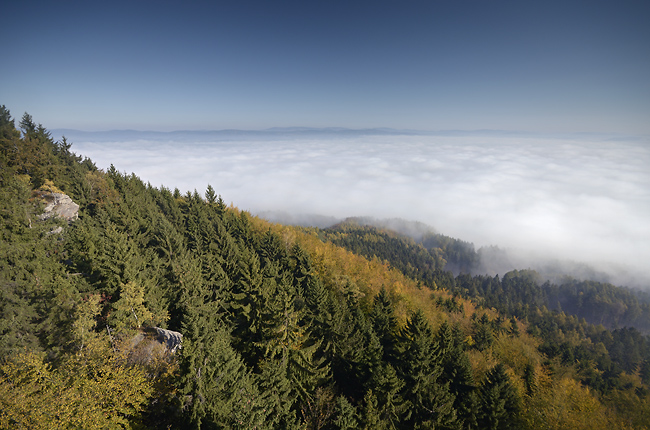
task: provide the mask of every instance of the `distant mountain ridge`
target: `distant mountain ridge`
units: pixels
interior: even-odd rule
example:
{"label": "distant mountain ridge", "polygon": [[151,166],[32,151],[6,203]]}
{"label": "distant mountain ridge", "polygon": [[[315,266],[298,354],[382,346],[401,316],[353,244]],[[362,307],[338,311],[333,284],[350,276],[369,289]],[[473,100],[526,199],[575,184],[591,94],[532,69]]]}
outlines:
{"label": "distant mountain ridge", "polygon": [[55,136],[65,135],[69,141],[105,141],[118,140],[122,141],[135,140],[178,140],[213,141],[237,139],[237,140],[268,139],[319,136],[355,136],[378,135],[429,135],[429,132],[383,128],[353,129],[334,127],[321,128],[303,127],[274,127],[269,129],[255,130],[223,129],[219,130],[183,130],[169,131],[135,130],[130,129],[99,131],[87,131],[72,129],[53,129],[51,133]]}
{"label": "distant mountain ridge", "polygon": [[234,140],[263,140],[286,139],[301,137],[347,137],[370,136],[447,136],[451,137],[470,136],[481,136],[490,137],[509,136],[583,139],[587,138],[606,141],[637,140],[647,138],[649,136],[629,136],[618,133],[547,133],[512,130],[493,130],[489,129],[467,130],[439,130],[435,131],[387,128],[366,128],[356,129],[341,127],[273,127],[268,129],[252,130],[230,129],[206,130],[183,130],[165,131],[122,129],[99,131],[91,131],[63,128],[50,130],[54,137],[65,136],[70,142],[81,141],[92,141],[96,142],[115,141],[148,140],[209,141]]}

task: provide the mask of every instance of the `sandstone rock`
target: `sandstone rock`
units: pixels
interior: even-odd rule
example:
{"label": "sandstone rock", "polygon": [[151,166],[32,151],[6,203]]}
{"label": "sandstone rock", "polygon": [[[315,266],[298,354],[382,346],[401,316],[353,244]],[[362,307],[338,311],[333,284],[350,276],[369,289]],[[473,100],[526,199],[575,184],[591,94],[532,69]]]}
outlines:
{"label": "sandstone rock", "polygon": [[51,230],[47,233],[45,234],[48,235],[57,234],[61,234],[63,231],[63,227],[59,226]]}
{"label": "sandstone rock", "polygon": [[157,327],[153,327],[157,334],[157,340],[161,343],[166,346],[167,350],[173,353],[178,349],[182,348],[182,334],[178,332],[168,330]]}
{"label": "sandstone rock", "polygon": [[56,216],[64,219],[70,222],[78,219],[78,215],[79,205],[73,202],[71,198],[67,195],[62,193],[47,193],[40,196],[48,203],[44,209],[44,213],[38,216],[39,219],[44,220]]}
{"label": "sandstone rock", "polygon": [[124,344],[126,354],[130,363],[135,363],[144,364],[149,363],[153,360],[167,359],[177,351],[182,348],[182,334],[177,332],[156,327],[146,327],[138,329],[137,333],[129,340],[128,346]]}

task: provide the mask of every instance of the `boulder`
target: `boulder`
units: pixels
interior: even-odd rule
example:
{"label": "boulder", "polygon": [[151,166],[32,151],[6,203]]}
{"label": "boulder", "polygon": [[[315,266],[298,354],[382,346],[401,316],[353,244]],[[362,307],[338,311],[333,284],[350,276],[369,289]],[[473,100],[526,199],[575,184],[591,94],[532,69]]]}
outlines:
{"label": "boulder", "polygon": [[40,195],[47,204],[44,209],[44,213],[38,216],[39,219],[44,220],[52,217],[57,216],[70,222],[78,219],[78,215],[79,205],[73,202],[71,198],[67,195],[62,193],[47,193]]}
{"label": "boulder", "polygon": [[145,328],[139,328],[134,336],[130,339],[129,343],[124,345],[126,354],[130,364],[137,363],[144,364],[159,360],[167,360],[177,351],[182,348],[182,334],[177,332],[156,327],[147,327]]}
{"label": "boulder", "polygon": [[59,226],[55,228],[46,233],[46,235],[61,234],[63,231],[63,227]]}
{"label": "boulder", "polygon": [[167,350],[172,353],[176,352],[178,349],[182,348],[182,334],[178,332],[173,331],[164,329],[157,327],[153,327],[157,335],[157,340],[166,347]]}

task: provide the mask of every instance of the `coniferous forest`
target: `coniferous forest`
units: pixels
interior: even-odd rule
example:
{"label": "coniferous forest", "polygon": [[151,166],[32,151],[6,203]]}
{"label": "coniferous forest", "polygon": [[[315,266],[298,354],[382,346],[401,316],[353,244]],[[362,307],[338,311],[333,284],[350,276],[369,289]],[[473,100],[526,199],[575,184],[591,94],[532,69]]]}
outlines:
{"label": "coniferous forest", "polygon": [[[325,230],[272,224],[226,203],[209,184],[203,192],[153,187],[131,173],[98,169],[92,161],[74,154],[70,141],[56,139],[27,113],[17,122],[4,105],[0,111],[0,428],[13,429],[439,429],[641,429],[650,427],[650,304],[646,294],[610,284],[570,279],[550,282],[531,270],[512,271],[501,276],[470,275],[479,258],[471,244],[434,233],[416,240],[385,229],[349,221]],[[67,194],[80,208],[73,219],[42,216],[53,195]],[[182,334],[181,345],[160,340],[159,333]]]}

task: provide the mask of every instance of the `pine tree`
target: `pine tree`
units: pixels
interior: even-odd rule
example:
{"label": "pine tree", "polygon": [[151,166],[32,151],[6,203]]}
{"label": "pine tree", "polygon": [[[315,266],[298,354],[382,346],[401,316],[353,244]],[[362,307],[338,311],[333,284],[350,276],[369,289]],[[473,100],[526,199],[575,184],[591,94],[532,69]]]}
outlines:
{"label": "pine tree", "polygon": [[247,249],[243,249],[237,261],[236,271],[233,275],[232,297],[229,307],[231,311],[234,326],[235,346],[245,359],[247,363],[251,368],[255,369],[264,356],[261,345],[263,340],[262,335],[265,323],[264,318],[264,312],[268,312],[268,304],[273,292],[264,289],[264,280],[261,273],[259,259],[255,253]]}
{"label": "pine tree", "polygon": [[475,347],[481,351],[488,348],[493,344],[494,340],[493,327],[486,314],[484,313],[480,318],[474,321],[475,335],[474,334]]}
{"label": "pine tree", "polygon": [[298,399],[292,388],[292,382],[287,375],[287,362],[279,358],[262,361],[259,366],[261,371],[256,377],[260,390],[267,418],[265,424],[266,428],[273,429],[277,428],[290,429],[298,429],[300,426],[296,414],[295,405]]}
{"label": "pine tree", "polygon": [[292,388],[302,401],[308,401],[318,386],[322,385],[329,376],[329,367],[323,358],[318,358],[316,354],[321,342],[312,337],[308,326],[303,325],[303,312],[296,310],[294,306],[294,298],[289,294],[290,286],[287,281],[279,287],[271,297],[263,315],[263,328],[258,345],[263,348],[265,359],[279,359],[286,363],[287,376],[292,382]]}
{"label": "pine tree", "polygon": [[12,157],[12,153],[15,152],[19,143],[20,133],[15,126],[15,122],[11,115],[9,110],[3,104],[0,108],[0,165],[2,166],[6,165]]}
{"label": "pine tree", "polygon": [[537,390],[537,385],[536,381],[535,368],[530,362],[525,364],[524,370],[524,374],[523,376],[525,389],[526,391],[526,395],[530,397],[534,395]]}
{"label": "pine tree", "polygon": [[181,391],[184,401],[183,407],[189,419],[196,428],[250,428],[261,425],[266,420],[266,414],[261,396],[250,373],[237,353],[231,348],[228,333],[221,327],[213,323],[200,330],[198,338],[194,339],[184,336],[181,360]]}
{"label": "pine tree", "polygon": [[363,422],[362,430],[381,430],[389,428],[387,423],[380,418],[378,407],[378,400],[371,389],[365,393],[363,400],[362,422]]}
{"label": "pine tree", "polygon": [[292,247],[291,254],[291,262],[293,269],[292,273],[297,294],[302,296],[307,288],[307,285],[313,277],[312,268],[312,263],[311,259],[305,250],[300,245],[296,244]]}
{"label": "pine tree", "polygon": [[216,202],[217,196],[213,187],[209,184],[208,185],[205,194],[205,196],[207,203],[211,205],[216,204]]}
{"label": "pine tree", "polygon": [[650,358],[645,358],[640,365],[639,370],[639,374],[641,378],[642,381],[646,384],[650,385]]}
{"label": "pine tree", "polygon": [[97,257],[100,263],[98,269],[104,289],[111,296],[119,294],[120,286],[131,281],[145,281],[142,276],[142,270],[145,264],[144,260],[140,254],[136,245],[133,240],[124,232],[120,231],[115,224],[109,222],[104,227],[104,235],[101,241],[101,247]]}
{"label": "pine tree", "polygon": [[364,393],[363,387],[369,379],[373,368],[377,367],[381,361],[382,355],[381,345],[364,313],[354,303],[350,303],[343,295],[339,295],[332,303],[332,318],[323,336],[323,343],[327,343],[326,356],[331,365],[333,376],[342,392],[351,398],[361,400]]}

